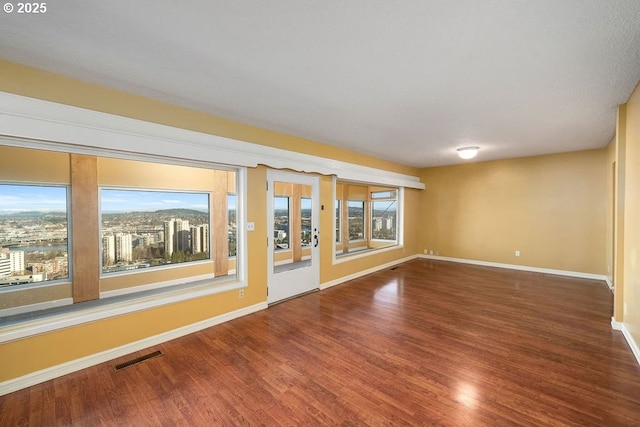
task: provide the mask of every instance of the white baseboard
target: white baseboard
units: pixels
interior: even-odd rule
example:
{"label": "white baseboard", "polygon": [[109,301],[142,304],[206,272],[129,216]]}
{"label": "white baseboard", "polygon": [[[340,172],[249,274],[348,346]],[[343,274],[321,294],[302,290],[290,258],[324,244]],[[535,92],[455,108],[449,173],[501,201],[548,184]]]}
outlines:
{"label": "white baseboard", "polygon": [[417,255],[414,255],[407,257],[393,261],[370,268],[366,270],[361,271],[327,282],[320,284],[320,290],[323,290],[366,275],[388,268],[398,264],[406,262],[417,258]]}
{"label": "white baseboard", "polygon": [[[615,322],[621,327],[619,329],[622,333],[631,349],[633,354],[635,357],[638,364],[640,365],[640,348],[638,344],[633,337],[630,332],[626,325],[627,324]],[[616,329],[615,325],[612,329]],[[613,325],[613,320],[612,323]]]}
{"label": "white baseboard", "polygon": [[469,264],[492,267],[525,271],[564,276],[589,279],[595,280],[606,281],[606,276],[597,274],[571,271],[535,267],[502,263],[465,259],[431,255],[421,254],[417,256],[422,258]]}
{"label": "white baseboard", "polygon": [[611,325],[613,330],[622,331],[623,323],[619,322],[617,322],[612,316],[611,321]]}
{"label": "white baseboard", "polygon": [[615,289],[610,277],[609,276],[605,276],[605,280],[608,286],[613,293],[615,293]]}
{"label": "white baseboard", "polygon": [[0,396],[46,381],[111,360],[137,351],[168,341],[229,321],[267,308],[267,303],[263,302],[228,313],[153,336],[128,344],[74,360],[0,383]]}

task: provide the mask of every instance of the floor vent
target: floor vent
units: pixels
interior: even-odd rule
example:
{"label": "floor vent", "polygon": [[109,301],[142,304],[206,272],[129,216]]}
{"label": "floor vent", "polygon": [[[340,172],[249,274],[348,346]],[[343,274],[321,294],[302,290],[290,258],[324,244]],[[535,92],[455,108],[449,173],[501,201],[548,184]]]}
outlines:
{"label": "floor vent", "polygon": [[115,366],[115,371],[120,370],[133,365],[144,361],[158,356],[162,355],[162,351],[155,351],[155,352],[136,358],[119,364]]}

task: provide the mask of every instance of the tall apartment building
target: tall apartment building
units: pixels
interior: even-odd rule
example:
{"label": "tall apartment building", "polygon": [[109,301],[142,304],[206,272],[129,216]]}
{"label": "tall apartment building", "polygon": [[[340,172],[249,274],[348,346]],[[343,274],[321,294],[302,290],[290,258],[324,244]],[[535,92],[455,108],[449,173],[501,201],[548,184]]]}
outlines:
{"label": "tall apartment building", "polygon": [[132,234],[117,233],[115,237],[115,257],[116,261],[132,261],[133,256]]}
{"label": "tall apartment building", "polygon": [[174,219],[173,217],[171,220],[164,223],[165,247],[165,254],[170,255],[177,251],[183,251],[181,252],[191,251],[191,232],[189,222],[188,220]]}
{"label": "tall apartment building", "polygon": [[21,274],[25,269],[25,251],[11,251],[6,248],[0,248],[0,260],[9,260],[9,266],[10,274]]}
{"label": "tall apartment building", "polygon": [[193,253],[208,252],[210,239],[209,232],[209,225],[207,224],[196,226],[190,226],[191,236],[191,252]]}
{"label": "tall apartment building", "polygon": [[6,277],[11,275],[11,271],[10,262],[9,258],[0,258],[0,277]]}
{"label": "tall apartment building", "polygon": [[102,248],[103,246],[102,258],[103,266],[112,265],[115,261],[115,236],[111,235],[107,235],[102,237]]}

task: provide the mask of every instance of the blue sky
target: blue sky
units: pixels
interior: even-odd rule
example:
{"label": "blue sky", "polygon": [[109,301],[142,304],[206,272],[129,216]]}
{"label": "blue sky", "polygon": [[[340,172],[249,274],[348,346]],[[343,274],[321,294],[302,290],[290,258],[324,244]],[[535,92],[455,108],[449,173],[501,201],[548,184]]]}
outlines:
{"label": "blue sky", "polygon": [[66,187],[25,185],[16,185],[0,184],[0,214],[15,213],[27,211],[41,211],[45,212],[56,211],[66,211],[67,206],[66,201]]}
{"label": "blue sky", "polygon": [[[209,204],[208,193],[197,193],[108,189],[102,189],[100,193],[102,211],[109,212],[151,211],[164,209],[183,208],[207,211]],[[63,186],[18,185],[0,184],[0,214],[5,214],[32,211],[48,212],[53,211],[66,211],[67,205],[66,199],[67,188]],[[231,196],[230,200],[231,208],[235,208],[235,196]]]}
{"label": "blue sky", "polygon": [[192,209],[202,211],[208,211],[209,201],[208,194],[204,193],[171,192],[157,191],[151,191],[108,189],[102,189],[100,193],[101,203],[101,208],[103,212],[153,211],[165,209]]}

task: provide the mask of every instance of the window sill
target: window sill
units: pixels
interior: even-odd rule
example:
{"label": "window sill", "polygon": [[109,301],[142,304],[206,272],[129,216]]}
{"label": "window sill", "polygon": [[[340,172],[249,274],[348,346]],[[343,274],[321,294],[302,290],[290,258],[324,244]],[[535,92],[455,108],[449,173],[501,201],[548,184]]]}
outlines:
{"label": "window sill", "polygon": [[369,248],[357,249],[352,252],[347,253],[343,254],[334,253],[333,265],[334,265],[370,256],[400,249],[403,249],[403,245],[395,245],[381,248]]}
{"label": "window sill", "polygon": [[139,294],[132,294],[97,300],[21,315],[9,316],[0,320],[0,343],[24,338],[61,329],[148,309],[196,298],[225,292],[246,287],[245,283],[234,280],[223,281],[208,279],[181,284],[174,287],[161,289],[160,292],[146,292]]}

